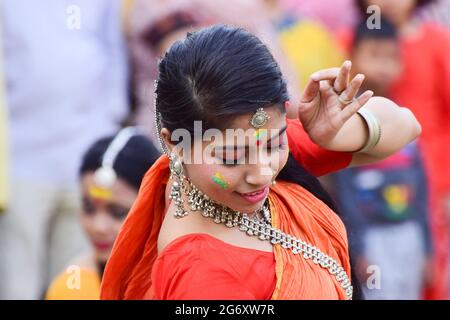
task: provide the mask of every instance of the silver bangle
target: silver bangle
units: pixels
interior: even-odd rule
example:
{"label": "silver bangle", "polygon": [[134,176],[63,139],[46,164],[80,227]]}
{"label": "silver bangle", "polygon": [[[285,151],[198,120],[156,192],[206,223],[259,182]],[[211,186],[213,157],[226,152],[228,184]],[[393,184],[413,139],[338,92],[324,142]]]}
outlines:
{"label": "silver bangle", "polygon": [[361,107],[357,112],[364,120],[367,126],[369,132],[369,136],[367,140],[365,145],[360,149],[354,152],[363,153],[373,149],[379,142],[381,138],[381,127],[378,121],[371,111],[364,107]]}

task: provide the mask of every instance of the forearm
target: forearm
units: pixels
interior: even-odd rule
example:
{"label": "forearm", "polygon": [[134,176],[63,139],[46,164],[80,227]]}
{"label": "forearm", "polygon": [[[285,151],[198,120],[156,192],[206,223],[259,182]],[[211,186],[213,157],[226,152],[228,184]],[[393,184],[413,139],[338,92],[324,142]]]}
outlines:
{"label": "forearm", "polygon": [[[363,153],[359,153],[358,156],[365,159],[365,162],[375,161],[386,157],[396,152],[412,141],[417,138],[421,131],[420,125],[410,110],[405,108],[400,107],[388,99],[380,97],[373,97],[366,103],[365,108],[372,112],[378,121],[381,128],[381,137],[379,142],[374,148]],[[362,148],[365,144],[369,135],[367,126],[364,120],[359,114],[355,114],[346,122],[336,136],[324,147],[330,150],[339,151],[354,152]]]}

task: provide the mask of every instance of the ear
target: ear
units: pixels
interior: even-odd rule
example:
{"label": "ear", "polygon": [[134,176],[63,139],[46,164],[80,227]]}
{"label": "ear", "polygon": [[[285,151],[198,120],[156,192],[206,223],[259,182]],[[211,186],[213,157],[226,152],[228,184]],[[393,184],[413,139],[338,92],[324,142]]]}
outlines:
{"label": "ear", "polygon": [[298,119],[298,107],[296,104],[289,100],[288,99],[285,103],[286,115],[288,119]]}
{"label": "ear", "polygon": [[162,128],[160,134],[163,140],[163,141],[167,147],[169,154],[172,153],[176,154],[179,157],[183,157],[183,148],[179,146],[181,145],[174,144],[171,138],[172,135],[170,131],[166,128]]}
{"label": "ear", "polygon": [[171,136],[171,135],[170,131],[166,128],[162,128],[160,133],[159,133],[163,141],[167,147],[169,152],[172,152],[174,148],[175,147],[170,138]]}

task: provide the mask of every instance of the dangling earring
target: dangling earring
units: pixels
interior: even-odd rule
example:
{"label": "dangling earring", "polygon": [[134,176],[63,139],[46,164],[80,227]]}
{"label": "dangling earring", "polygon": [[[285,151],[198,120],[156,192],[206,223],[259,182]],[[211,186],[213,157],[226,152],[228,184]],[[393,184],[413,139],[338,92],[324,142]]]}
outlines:
{"label": "dangling earring", "polygon": [[188,213],[184,208],[184,201],[182,197],[182,192],[185,188],[184,183],[183,165],[181,160],[172,153],[169,157],[170,163],[169,162],[170,173],[171,171],[170,179],[173,179],[173,181],[169,197],[171,199],[175,202],[176,208],[174,215],[176,218],[180,218],[185,217]]}
{"label": "dangling earring", "polygon": [[277,174],[276,170],[273,170],[273,174],[272,183],[271,181],[272,186],[275,186],[276,184],[276,172]]}

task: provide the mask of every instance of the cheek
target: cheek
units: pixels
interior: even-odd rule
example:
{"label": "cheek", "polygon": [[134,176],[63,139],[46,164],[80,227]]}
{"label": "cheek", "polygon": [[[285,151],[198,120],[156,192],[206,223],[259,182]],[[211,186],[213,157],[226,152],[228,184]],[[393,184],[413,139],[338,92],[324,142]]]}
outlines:
{"label": "cheek", "polygon": [[417,0],[397,0],[393,3],[397,3],[397,12],[400,13],[408,13],[412,11],[413,11],[416,6]]}
{"label": "cheek", "polygon": [[275,169],[277,172],[278,173],[283,169],[286,164],[288,160],[289,154],[289,148],[285,148],[287,149],[280,151],[279,156],[278,167]]}
{"label": "cheek", "polygon": [[226,193],[228,191],[233,191],[242,179],[241,166],[227,167],[220,165],[193,165],[186,169],[192,183],[211,196],[218,195]]}
{"label": "cheek", "polygon": [[82,213],[81,216],[81,223],[85,231],[88,235],[91,235],[93,231],[93,217]]}
{"label": "cheek", "polygon": [[125,219],[125,218],[121,220],[116,220],[115,218],[113,222],[112,220],[112,230],[111,230],[114,234],[114,238],[116,238],[121,229],[122,226]]}

